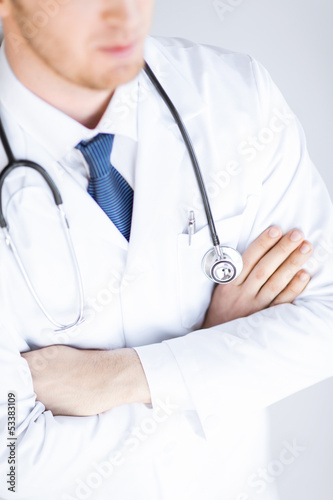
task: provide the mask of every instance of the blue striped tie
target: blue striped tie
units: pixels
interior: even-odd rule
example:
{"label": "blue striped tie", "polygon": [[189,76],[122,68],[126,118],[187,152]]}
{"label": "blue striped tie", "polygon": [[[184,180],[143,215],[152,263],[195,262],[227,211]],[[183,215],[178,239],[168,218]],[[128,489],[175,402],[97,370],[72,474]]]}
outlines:
{"label": "blue striped tie", "polygon": [[89,193],[109,217],[128,242],[130,237],[131,223],[133,204],[133,190],[117,170],[111,165],[110,160],[114,137],[114,135],[108,134],[99,134],[90,141],[83,141],[75,147],[81,151],[89,166],[90,170],[90,180],[88,188]]}

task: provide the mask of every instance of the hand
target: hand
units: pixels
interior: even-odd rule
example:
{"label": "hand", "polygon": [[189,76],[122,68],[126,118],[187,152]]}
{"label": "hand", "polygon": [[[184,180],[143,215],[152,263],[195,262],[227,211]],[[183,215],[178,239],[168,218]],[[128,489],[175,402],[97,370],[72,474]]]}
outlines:
{"label": "hand", "polygon": [[262,233],[246,250],[243,255],[244,268],[240,276],[234,281],[228,284],[217,286],[214,291],[204,324],[201,328],[209,328],[241,317],[245,317],[266,308],[283,303],[291,303],[306,287],[310,280],[309,274],[304,270],[299,270],[312,253],[312,247],[310,243],[304,240],[302,233],[295,229],[283,236],[280,228],[273,226]]}
{"label": "hand", "polygon": [[34,390],[37,396],[37,400],[43,403],[47,410],[51,410],[54,415],[88,416],[98,414],[122,404],[137,402],[150,403],[150,393],[145,375],[142,366],[135,350],[127,348],[107,351],[97,350],[81,350],[65,346],[52,346],[22,354],[28,363],[33,378]]}

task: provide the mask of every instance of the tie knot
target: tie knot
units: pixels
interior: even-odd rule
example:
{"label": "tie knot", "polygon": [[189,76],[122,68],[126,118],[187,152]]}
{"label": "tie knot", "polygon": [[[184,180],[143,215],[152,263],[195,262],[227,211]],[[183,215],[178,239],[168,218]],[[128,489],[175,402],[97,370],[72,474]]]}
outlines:
{"label": "tie knot", "polygon": [[75,148],[81,151],[89,166],[90,170],[90,177],[92,178],[101,177],[109,173],[109,172],[112,167],[110,163],[110,158],[113,145],[114,135],[110,134],[104,134],[100,133],[92,139],[88,141],[81,141]]}

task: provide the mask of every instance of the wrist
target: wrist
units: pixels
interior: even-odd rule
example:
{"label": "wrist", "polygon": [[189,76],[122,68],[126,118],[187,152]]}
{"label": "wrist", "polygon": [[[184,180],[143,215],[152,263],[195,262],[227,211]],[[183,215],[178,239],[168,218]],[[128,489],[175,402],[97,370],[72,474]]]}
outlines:
{"label": "wrist", "polygon": [[110,407],[118,406],[124,404],[139,402],[149,404],[151,400],[150,392],[146,377],[138,355],[134,349],[128,348],[123,348],[114,350],[108,351],[108,382],[106,386],[107,397],[110,402]]}
{"label": "wrist", "polygon": [[218,321],[216,312],[214,311],[214,307],[211,305],[209,309],[206,314],[204,321],[201,327],[201,329],[206,329],[210,328],[219,324],[219,321]]}

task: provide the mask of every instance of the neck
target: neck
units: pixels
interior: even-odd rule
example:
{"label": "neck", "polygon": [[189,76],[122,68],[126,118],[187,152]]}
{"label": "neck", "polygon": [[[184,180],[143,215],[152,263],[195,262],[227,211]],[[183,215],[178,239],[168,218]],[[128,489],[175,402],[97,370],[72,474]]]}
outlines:
{"label": "neck", "polygon": [[6,44],[5,49],[7,58],[12,70],[23,85],[46,102],[64,113],[88,128],[92,129],[96,127],[103,115],[111,99],[115,89],[111,90],[97,90],[81,87],[66,80],[49,68],[40,60],[35,56],[28,46],[20,47],[20,56],[18,58],[10,44]]}

